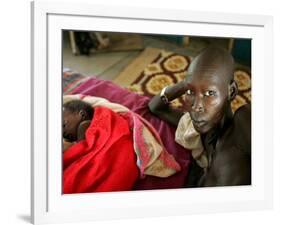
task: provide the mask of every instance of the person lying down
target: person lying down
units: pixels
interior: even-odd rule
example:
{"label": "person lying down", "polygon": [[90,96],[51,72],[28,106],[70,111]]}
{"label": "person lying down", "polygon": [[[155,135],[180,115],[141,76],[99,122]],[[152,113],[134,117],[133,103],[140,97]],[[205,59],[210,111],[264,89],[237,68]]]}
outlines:
{"label": "person lying down", "polygon": [[89,104],[80,100],[74,100],[68,102],[63,105],[63,130],[64,146],[64,150],[68,148],[72,144],[77,141],[79,141],[85,139],[85,133],[88,127],[89,127],[94,114],[94,108]]}
{"label": "person lying down", "polygon": [[[76,95],[72,96],[64,96],[63,115],[63,136],[64,140],[63,163],[63,194],[116,191],[125,191],[132,190],[136,181],[143,178],[147,175],[155,176],[164,178],[172,175],[181,170],[180,166],[176,161],[172,155],[167,152],[156,130],[145,120],[137,114],[120,105],[108,102],[107,100],[90,96],[83,96]],[[83,97],[83,101],[79,99]]]}

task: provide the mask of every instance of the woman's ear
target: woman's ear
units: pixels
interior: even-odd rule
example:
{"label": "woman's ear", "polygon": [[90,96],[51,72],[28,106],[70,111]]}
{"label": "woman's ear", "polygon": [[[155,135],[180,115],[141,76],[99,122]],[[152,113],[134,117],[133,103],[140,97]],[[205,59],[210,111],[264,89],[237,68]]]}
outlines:
{"label": "woman's ear", "polygon": [[228,87],[228,99],[231,101],[235,98],[238,92],[238,86],[236,82],[234,81],[236,80],[232,80]]}
{"label": "woman's ear", "polygon": [[79,114],[82,120],[85,120],[87,115],[87,114],[85,110],[81,110],[80,109]]}

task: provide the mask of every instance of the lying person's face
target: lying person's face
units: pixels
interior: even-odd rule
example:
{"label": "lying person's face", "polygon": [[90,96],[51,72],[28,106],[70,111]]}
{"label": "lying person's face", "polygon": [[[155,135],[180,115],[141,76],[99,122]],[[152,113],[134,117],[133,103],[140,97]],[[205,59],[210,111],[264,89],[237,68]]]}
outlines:
{"label": "lying person's face", "polygon": [[210,72],[196,73],[191,76],[187,81],[187,90],[186,94],[187,110],[190,114],[194,127],[196,131],[203,134],[207,132],[218,124],[221,120],[225,112],[225,107],[227,102],[228,96],[228,86],[227,81],[221,78],[223,77],[216,74],[220,72],[219,68],[214,71]]}
{"label": "lying person's face", "polygon": [[77,135],[79,124],[81,123],[82,119],[81,114],[78,112],[70,112],[69,110],[65,109],[63,112],[63,137],[69,141],[71,141],[72,142],[77,140]]}

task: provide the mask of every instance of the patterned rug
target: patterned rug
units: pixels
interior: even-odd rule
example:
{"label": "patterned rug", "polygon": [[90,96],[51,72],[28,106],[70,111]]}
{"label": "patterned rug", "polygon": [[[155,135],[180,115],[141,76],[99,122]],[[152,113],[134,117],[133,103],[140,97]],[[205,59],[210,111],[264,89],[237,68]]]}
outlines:
{"label": "patterned rug", "polygon": [[[130,90],[139,94],[149,96],[151,97],[158,94],[162,89],[164,87],[168,85],[174,84],[184,79],[187,70],[191,61],[191,57],[177,54],[161,50],[160,49],[156,50],[146,49],[146,53],[142,54],[136,59],[115,79],[118,84],[126,87]],[[244,68],[236,68],[234,76],[239,88],[238,94],[231,104],[233,112],[235,111],[244,104],[251,102],[251,73]],[[173,107],[177,108],[184,111],[185,105],[183,96],[171,102]],[[153,52],[147,58],[147,51]],[[150,58],[150,63],[147,63],[148,58]],[[146,61],[145,65],[143,61]]]}

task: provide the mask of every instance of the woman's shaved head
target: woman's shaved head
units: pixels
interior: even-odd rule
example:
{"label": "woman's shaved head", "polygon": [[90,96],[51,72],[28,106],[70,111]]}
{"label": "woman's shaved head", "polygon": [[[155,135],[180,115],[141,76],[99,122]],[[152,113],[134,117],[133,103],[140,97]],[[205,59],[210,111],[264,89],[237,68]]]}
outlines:
{"label": "woman's shaved head", "polygon": [[[220,47],[214,46],[210,46],[203,50],[199,55],[195,57],[190,66],[188,70],[188,75],[194,76],[194,75],[199,76],[203,78],[206,76],[219,76],[219,78],[223,80],[229,84],[233,79],[234,69],[234,62],[233,58],[230,53],[226,50]],[[188,79],[189,76],[186,78]]]}

